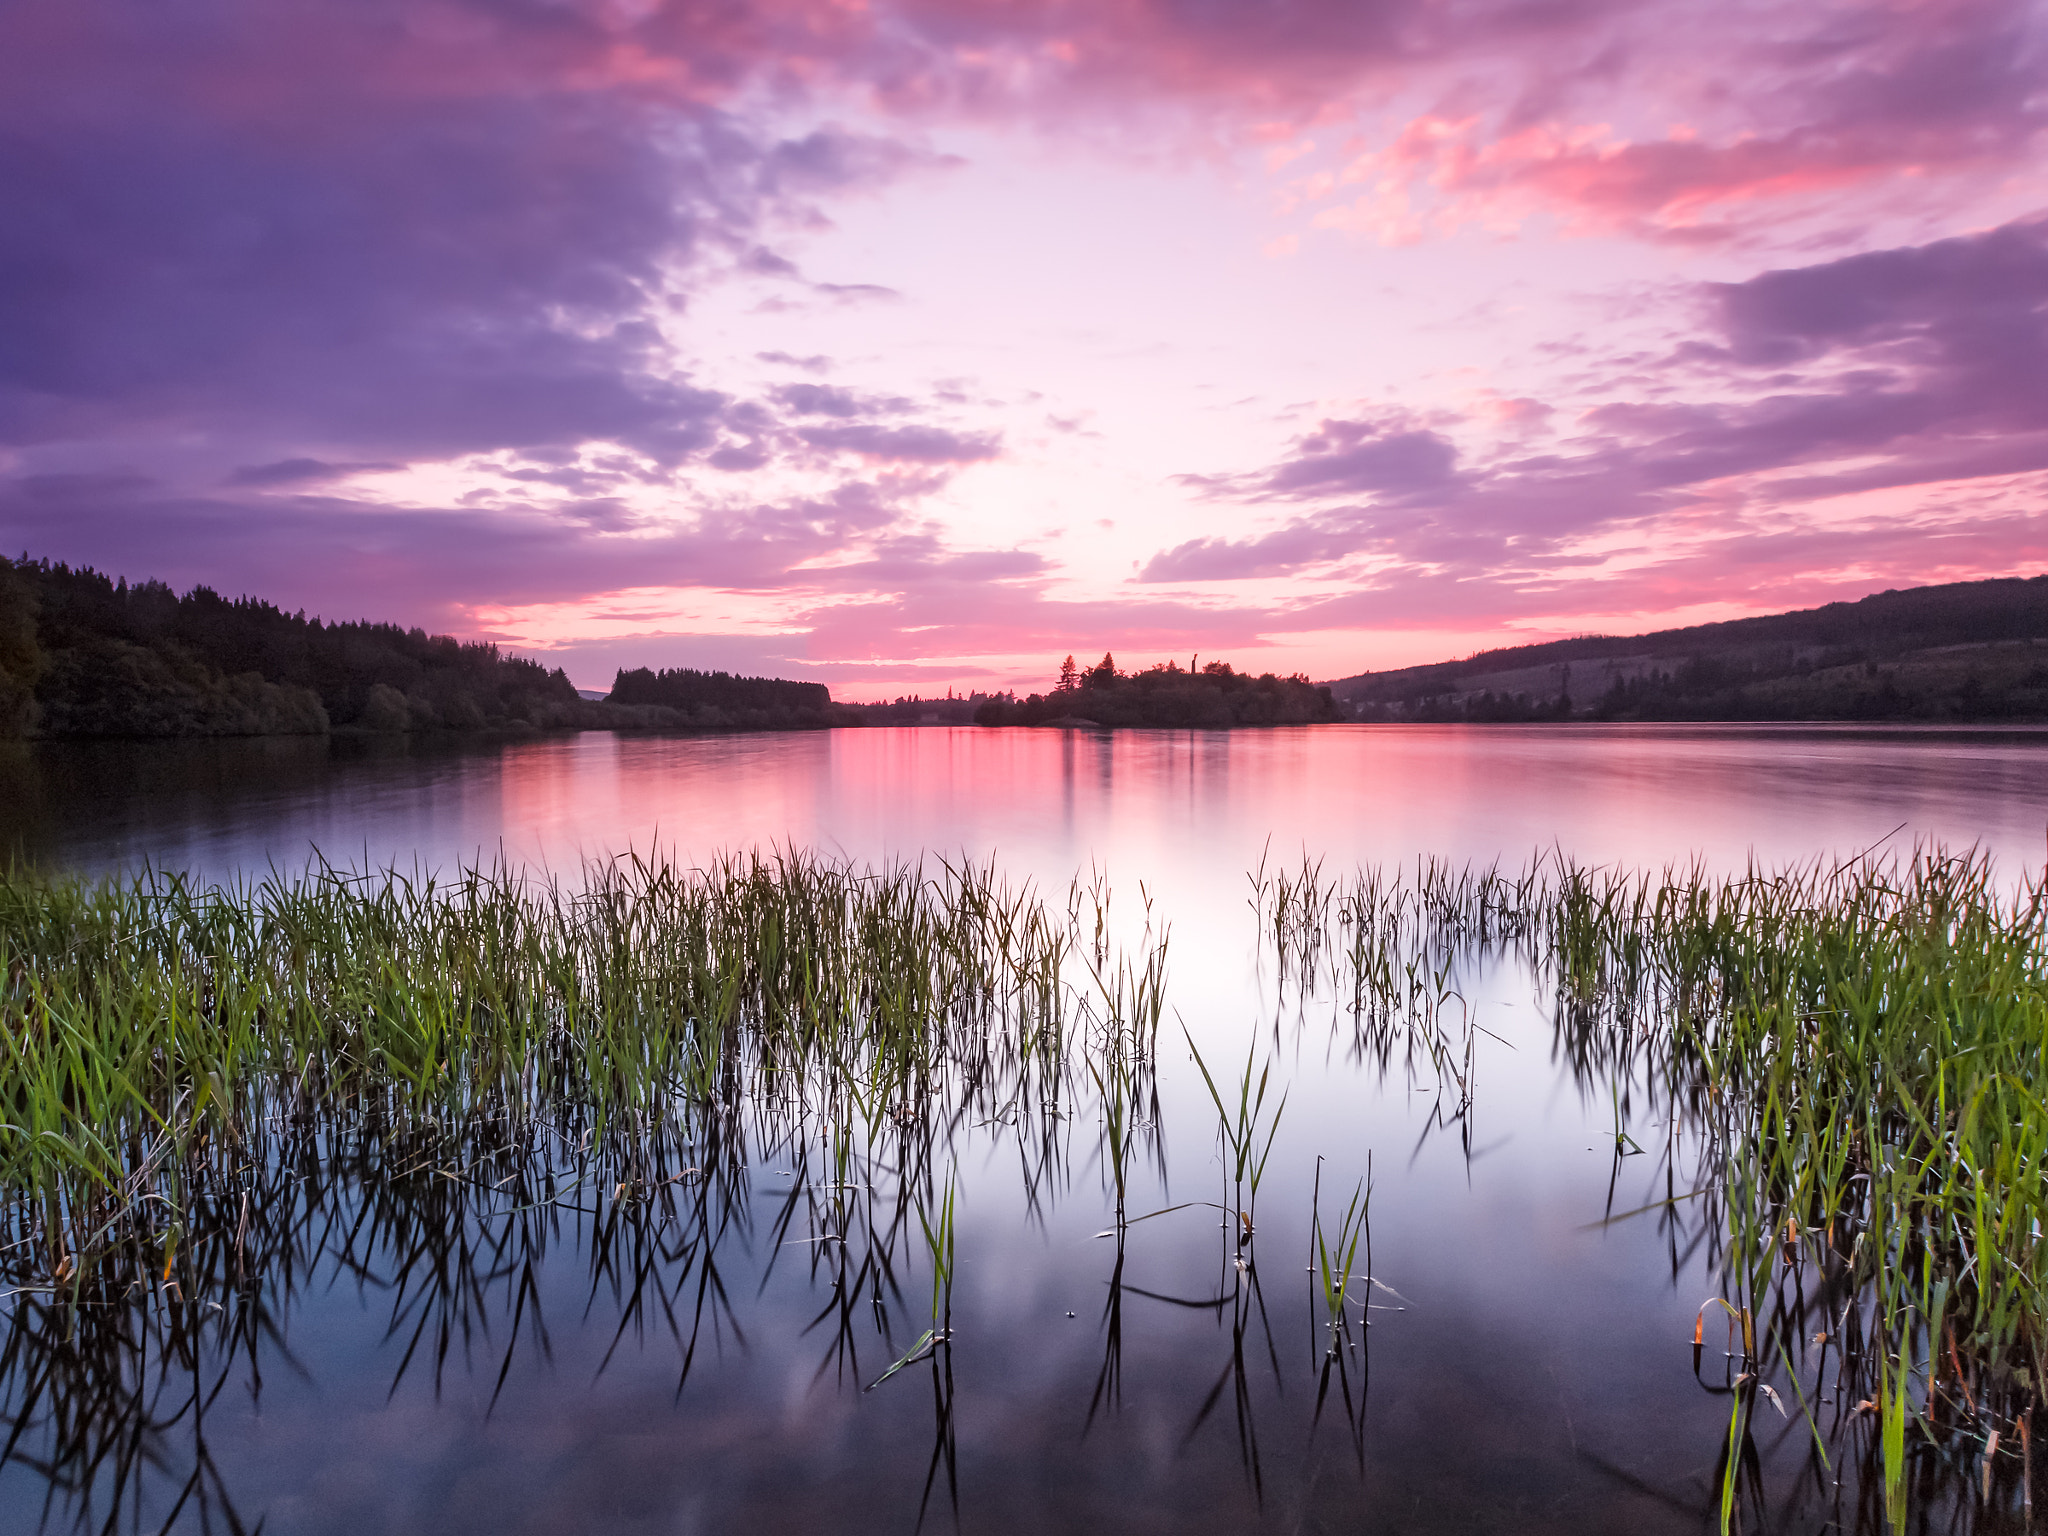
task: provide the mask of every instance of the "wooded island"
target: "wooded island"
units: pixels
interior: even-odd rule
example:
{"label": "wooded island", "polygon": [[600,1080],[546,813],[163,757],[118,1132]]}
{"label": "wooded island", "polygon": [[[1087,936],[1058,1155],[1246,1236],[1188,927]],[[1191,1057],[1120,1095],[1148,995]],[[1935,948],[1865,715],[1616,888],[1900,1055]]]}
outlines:
{"label": "wooded island", "polygon": [[1300,675],[1281,679],[1270,672],[1254,677],[1218,660],[1184,670],[1171,660],[1128,675],[1120,670],[1108,653],[1097,666],[1081,671],[1068,656],[1051,693],[992,699],[975,711],[975,722],[984,725],[1085,725],[1216,728],[1324,723],[1343,718],[1328,687],[1319,687]]}

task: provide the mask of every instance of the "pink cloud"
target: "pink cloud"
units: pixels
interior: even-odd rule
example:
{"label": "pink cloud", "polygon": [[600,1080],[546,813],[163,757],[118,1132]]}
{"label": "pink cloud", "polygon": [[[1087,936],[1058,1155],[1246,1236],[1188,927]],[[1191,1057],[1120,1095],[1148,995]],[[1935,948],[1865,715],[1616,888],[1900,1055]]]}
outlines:
{"label": "pink cloud", "polygon": [[[2031,8],[2017,0],[1961,0],[1951,4],[1850,5],[1784,9],[1765,17],[1721,16],[1684,6],[1643,7],[1634,26],[1587,24],[1503,66],[1475,46],[1468,60],[1487,82],[1454,83],[1456,60],[1431,62],[1443,76],[1440,104],[1410,117],[1377,147],[1364,146],[1336,180],[1321,172],[1301,182],[1299,194],[1315,202],[1350,185],[1370,188],[1354,202],[1328,206],[1318,223],[1359,229],[1395,244],[1466,222],[1505,226],[1547,212],[1580,233],[1623,232],[1679,241],[1721,238],[1835,194],[1931,185],[1929,178],[1991,176],[2030,164],[2048,113],[2034,84],[2043,65]],[[1690,120],[1657,134],[1617,129],[1615,115],[1669,119],[1675,110]]]}

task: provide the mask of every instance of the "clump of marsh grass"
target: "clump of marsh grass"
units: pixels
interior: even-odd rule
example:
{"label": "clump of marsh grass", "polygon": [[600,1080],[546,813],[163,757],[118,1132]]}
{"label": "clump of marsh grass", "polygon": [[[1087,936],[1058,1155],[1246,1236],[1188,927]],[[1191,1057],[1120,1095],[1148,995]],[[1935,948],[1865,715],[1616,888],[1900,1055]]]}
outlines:
{"label": "clump of marsh grass", "polygon": [[452,879],[332,870],[204,888],[163,869],[90,882],[14,870],[0,877],[0,1192],[16,1204],[17,1235],[42,1251],[50,1277],[72,1278],[135,1225],[145,1204],[177,1212],[268,1114],[304,1118],[345,1103],[358,1119],[405,1129],[537,1116],[564,1104],[588,1112],[594,1137],[681,1103],[826,1093],[840,1111],[907,1124],[922,1114],[946,1065],[976,1060],[1019,1092],[1066,1077],[1072,932],[1031,893],[1005,887],[990,868],[967,863],[863,869],[792,851],[686,869],[634,856],[594,865],[575,888],[502,869],[465,869]]}
{"label": "clump of marsh grass", "polygon": [[1616,1158],[1634,1151],[1617,1084],[1640,1079],[1667,1103],[1670,1149],[1690,1134],[1692,1189],[1656,1206],[1693,1198],[1718,1221],[1725,1306],[1742,1324],[1724,1388],[1736,1398],[1723,1472],[1725,1524],[1756,1394],[1781,1411],[1831,1397],[1874,1430],[1876,1471],[1889,1517],[1903,1520],[1913,1455],[1975,1458],[1987,1496],[2000,1485],[2029,1500],[2031,1433],[2048,1365],[2048,1171],[2048,880],[2001,884],[1983,854],[1923,847],[1902,858],[1863,858],[1716,878],[1697,866],[1641,875],[1542,857],[1516,876],[1424,862],[1411,877],[1367,872],[1335,888],[1340,924],[1348,930],[1347,978],[1362,1030],[1400,1031],[1441,1059],[1452,955],[1497,952],[1527,963],[1556,999],[1559,1044],[1584,1086],[1615,1097]]}
{"label": "clump of marsh grass", "polygon": [[1247,875],[1253,891],[1248,901],[1257,918],[1263,942],[1270,944],[1277,961],[1282,996],[1290,979],[1303,995],[1315,989],[1327,959],[1330,907],[1336,893],[1335,884],[1323,878],[1323,858],[1311,858],[1305,849],[1298,869],[1291,870],[1280,864],[1269,868],[1270,846],[1262,850],[1259,865]]}
{"label": "clump of marsh grass", "polygon": [[[1314,1256],[1311,1270],[1321,1304],[1326,1359],[1358,1346],[1348,1311],[1351,1285],[1356,1281],[1371,1285],[1370,1229],[1371,1173],[1358,1182],[1332,1233],[1323,1223],[1320,1201],[1320,1158],[1312,1194],[1311,1242]],[[1365,1326],[1369,1299],[1360,1303],[1360,1330]],[[1362,1244],[1365,1252],[1365,1271],[1356,1270]]]}
{"label": "clump of marsh grass", "polygon": [[[0,1422],[8,1457],[40,1469],[83,1528],[129,1509],[139,1530],[191,1506],[234,1527],[232,1499],[205,1458],[199,1411],[238,1370],[260,1383],[259,1355],[308,1287],[355,1283],[391,1305],[398,1381],[466,1359],[478,1339],[503,1352],[485,1364],[502,1387],[519,1351],[549,1351],[537,1275],[553,1246],[588,1252],[591,1295],[607,1290],[620,1319],[612,1348],[649,1329],[676,1339],[681,1390],[701,1345],[746,1338],[724,1277],[735,1245],[748,1269],[804,1264],[825,1293],[820,1370],[865,1383],[903,1352],[934,1362],[935,1460],[952,1477],[950,1336],[956,1228],[953,1136],[1012,1140],[1032,1200],[1068,1183],[1060,1127],[1090,1071],[1114,1084],[1119,1115],[1150,1074],[1133,1048],[1143,1016],[1125,993],[1124,1026],[1102,1031],[1090,986],[1097,971],[1163,987],[1163,956],[1081,962],[1068,916],[971,863],[865,869],[792,852],[681,869],[633,857],[593,867],[578,886],[472,869],[448,880],[331,870],[204,888],[163,870],[92,882],[11,871],[0,880]],[[905,1294],[929,1266],[930,1318]],[[754,1216],[759,1196],[785,1188],[768,1221]]]}

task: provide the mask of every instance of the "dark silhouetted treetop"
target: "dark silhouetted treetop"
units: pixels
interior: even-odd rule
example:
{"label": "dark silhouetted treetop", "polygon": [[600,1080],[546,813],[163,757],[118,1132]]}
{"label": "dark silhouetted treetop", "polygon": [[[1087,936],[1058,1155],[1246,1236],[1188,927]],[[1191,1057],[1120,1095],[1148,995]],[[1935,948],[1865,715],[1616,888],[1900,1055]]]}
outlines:
{"label": "dark silhouetted treetop", "polygon": [[480,729],[488,726],[564,724],[578,699],[565,674],[479,644],[386,623],[320,621],[249,596],[231,600],[202,585],[181,596],[160,581],[130,584],[89,569],[27,559],[9,563],[9,574],[34,597],[36,640],[44,661],[36,688],[36,733],[53,736],[319,734],[333,726],[372,729]]}
{"label": "dark silhouetted treetop", "polygon": [[995,726],[1088,723],[1103,725],[1219,728],[1319,723],[1342,718],[1327,688],[1318,687],[1299,675],[1285,678],[1236,672],[1227,662],[1210,662],[1196,673],[1168,661],[1128,675],[1118,671],[1112,656],[1105,655],[1102,663],[1082,674],[1081,686],[1017,700],[992,699],[975,712],[976,723]]}
{"label": "dark silhouetted treetop", "polygon": [[0,738],[21,736],[29,729],[36,715],[35,687],[45,667],[36,631],[37,598],[31,585],[5,561],[0,559]]}
{"label": "dark silhouetted treetop", "polygon": [[502,655],[494,645],[465,643],[390,624],[324,623],[250,597],[229,600],[202,585],[181,596],[161,582],[126,583],[90,569],[26,559],[0,562],[0,715],[21,674],[19,634],[26,622],[33,651],[33,707],[13,728],[49,736],[197,736],[325,733],[333,726],[402,730],[569,723],[561,711],[579,702],[566,677],[534,662]]}
{"label": "dark silhouetted treetop", "polygon": [[657,671],[642,668],[618,671],[607,703],[615,706],[664,708],[678,712],[688,723],[716,727],[752,729],[801,729],[860,723],[858,716],[834,704],[825,684],[746,676],[682,668]]}

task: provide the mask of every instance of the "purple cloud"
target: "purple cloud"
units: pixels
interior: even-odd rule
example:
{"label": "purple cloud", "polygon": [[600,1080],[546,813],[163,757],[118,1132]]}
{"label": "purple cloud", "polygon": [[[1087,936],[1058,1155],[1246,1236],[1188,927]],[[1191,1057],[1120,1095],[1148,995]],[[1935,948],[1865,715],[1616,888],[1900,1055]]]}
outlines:
{"label": "purple cloud", "polygon": [[726,144],[695,155],[648,148],[655,127],[636,110],[609,114],[495,103],[454,110],[435,105],[333,123],[309,143],[153,111],[147,99],[117,101],[97,120],[51,134],[0,120],[0,181],[12,188],[0,251],[0,441],[20,448],[112,434],[199,428],[251,441],[316,445],[382,461],[610,438],[670,460],[704,447],[723,396],[670,379],[654,365],[655,333],[638,319],[664,263],[690,256],[707,216],[687,194],[708,192],[740,147]]}
{"label": "purple cloud", "polygon": [[1745,282],[1717,287],[1721,322],[1735,359],[1766,368],[1810,361],[1834,351],[1885,347],[1901,366],[1962,373],[2003,384],[2036,384],[2019,391],[2014,403],[2033,413],[2048,403],[2048,391],[2039,387],[2041,346],[2048,333],[2048,219],[2019,221],[1988,232],[1910,248],[1875,251],[1815,266],[1767,272]]}
{"label": "purple cloud", "polygon": [[[130,459],[200,437],[239,457],[213,473],[247,489],[287,483],[261,466],[309,462],[399,463],[611,441],[672,467],[719,447],[718,419],[734,402],[679,375],[653,318],[709,249],[739,249],[751,270],[791,275],[794,266],[753,238],[764,218],[813,196],[886,180],[921,158],[892,141],[828,128],[777,141],[718,108],[719,89],[607,85],[618,25],[583,5],[524,12],[455,1],[443,34],[376,0],[357,6],[200,0],[172,16],[127,0],[84,0],[61,15],[10,10],[0,35],[0,443],[53,466],[116,440]],[[784,56],[834,46],[829,16],[751,20],[660,6],[637,30],[652,45],[728,89]]]}
{"label": "purple cloud", "polygon": [[1370,422],[1325,420],[1317,431],[1299,440],[1295,453],[1271,470],[1265,478],[1265,489],[1279,495],[1386,494],[1430,493],[1440,491],[1455,479],[1457,452],[1450,442],[1432,431],[1388,431]]}
{"label": "purple cloud", "polygon": [[757,246],[743,256],[738,265],[742,270],[758,275],[796,278],[801,275],[796,264],[767,248]]}
{"label": "purple cloud", "polygon": [[1196,540],[1157,553],[1140,574],[1147,583],[1280,575],[1370,552],[1475,571],[1512,559],[1558,562],[1563,541],[1607,526],[1653,519],[1692,506],[1711,483],[1769,474],[1749,495],[1781,505],[1860,490],[2014,475],[2048,468],[2048,219],[2027,220],[1975,235],[1762,274],[1707,290],[1714,333],[1681,348],[1673,374],[1697,381],[1703,358],[1715,367],[1692,401],[1613,401],[1583,413],[1580,438],[1542,456],[1510,451],[1463,469],[1446,441],[1429,433],[1378,433],[1367,423],[1326,422],[1268,470],[1205,484],[1211,495],[1314,500],[1324,505],[1258,537]]}
{"label": "purple cloud", "polygon": [[[331,495],[270,500],[257,518],[241,500],[176,494],[138,477],[46,476],[0,484],[0,526],[40,555],[99,564],[116,574],[225,586],[224,570],[259,595],[336,618],[360,614],[443,622],[477,605],[561,602],[628,587],[709,586],[756,592],[813,588],[848,578],[803,574],[799,566],[885,540],[926,485],[917,481],[846,481],[825,495],[760,503],[653,529],[614,500],[590,497],[557,509],[511,507],[393,508]],[[934,543],[927,559],[954,557]]]}
{"label": "purple cloud", "polygon": [[793,367],[812,372],[827,372],[833,365],[832,359],[821,354],[799,356],[778,350],[756,352],[756,360],[767,363]]}
{"label": "purple cloud", "polygon": [[228,486],[264,488],[323,482],[359,473],[393,471],[404,467],[390,462],[332,463],[310,458],[300,457],[263,464],[238,467],[226,480]]}
{"label": "purple cloud", "polygon": [[1138,580],[1148,583],[1230,580],[1289,575],[1303,568],[1333,562],[1352,552],[1358,540],[1346,529],[1319,526],[1312,520],[1299,519],[1264,537],[1241,541],[1213,538],[1191,540],[1155,554],[1144,566]]}
{"label": "purple cloud", "polygon": [[827,295],[842,304],[849,304],[867,301],[893,301],[901,299],[902,295],[898,290],[884,285],[869,283],[857,283],[847,284],[820,282],[812,285],[815,291]]}
{"label": "purple cloud", "polygon": [[772,399],[795,415],[822,416],[846,419],[867,415],[895,415],[911,409],[912,402],[904,398],[871,396],[840,387],[805,383],[797,383],[776,387],[769,392]]}
{"label": "purple cloud", "polygon": [[870,459],[927,464],[963,464],[992,459],[1000,452],[1001,435],[993,433],[964,433],[927,425],[891,427],[869,424],[805,427],[796,435],[815,448],[859,455]]}

